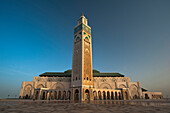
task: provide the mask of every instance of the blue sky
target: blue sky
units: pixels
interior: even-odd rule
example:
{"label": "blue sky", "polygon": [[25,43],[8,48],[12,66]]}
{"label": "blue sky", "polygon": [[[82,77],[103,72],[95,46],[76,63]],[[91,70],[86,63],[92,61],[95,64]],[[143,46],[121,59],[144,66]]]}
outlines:
{"label": "blue sky", "polygon": [[76,25],[82,11],[88,20],[89,25],[92,29],[93,53],[93,68],[103,72],[119,72],[131,78],[131,81],[140,81],[142,86],[143,87],[151,91],[162,91],[165,97],[170,96],[170,89],[169,85],[170,75],[170,20],[170,0],[88,0],[84,1],[78,0],[1,0],[0,3],[0,81],[0,98],[5,98],[9,93],[11,97],[18,96],[22,81],[32,81],[33,77],[45,72],[51,71],[58,72],[62,72],[68,69],[71,69],[72,63],[73,35],[73,30]]}

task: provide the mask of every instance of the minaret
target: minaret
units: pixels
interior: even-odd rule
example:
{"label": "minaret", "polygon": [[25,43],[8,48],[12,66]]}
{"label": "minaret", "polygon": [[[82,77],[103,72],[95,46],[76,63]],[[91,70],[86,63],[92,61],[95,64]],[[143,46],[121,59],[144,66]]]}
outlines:
{"label": "minaret", "polygon": [[91,32],[91,27],[88,26],[87,21],[87,20],[82,12],[82,16],[79,18],[78,23],[78,24],[74,29],[73,54],[72,70],[72,74],[71,85],[73,89],[73,99],[76,100],[84,101],[85,100],[89,100],[92,98],[91,94],[92,96],[93,79],[92,62],[92,49]]}

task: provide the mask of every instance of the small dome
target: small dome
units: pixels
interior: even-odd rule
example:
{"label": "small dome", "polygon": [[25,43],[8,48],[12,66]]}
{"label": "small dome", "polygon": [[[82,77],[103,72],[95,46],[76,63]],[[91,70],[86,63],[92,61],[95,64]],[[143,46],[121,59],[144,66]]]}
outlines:
{"label": "small dome", "polygon": [[72,70],[71,69],[69,70],[64,71],[64,73],[72,73]]}
{"label": "small dome", "polygon": [[99,73],[101,72],[97,70],[93,70],[93,73]]}

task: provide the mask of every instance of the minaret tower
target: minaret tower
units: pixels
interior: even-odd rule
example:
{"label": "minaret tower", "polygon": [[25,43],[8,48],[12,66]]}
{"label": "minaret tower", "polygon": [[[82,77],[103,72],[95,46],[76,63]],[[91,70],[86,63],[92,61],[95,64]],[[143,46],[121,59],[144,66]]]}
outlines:
{"label": "minaret tower", "polygon": [[92,98],[93,78],[92,63],[92,46],[91,31],[91,27],[88,26],[87,21],[87,20],[83,14],[82,12],[82,16],[79,18],[78,23],[78,24],[74,29],[73,54],[72,71],[71,85],[73,89],[73,100],[80,100],[78,101],[91,100]]}

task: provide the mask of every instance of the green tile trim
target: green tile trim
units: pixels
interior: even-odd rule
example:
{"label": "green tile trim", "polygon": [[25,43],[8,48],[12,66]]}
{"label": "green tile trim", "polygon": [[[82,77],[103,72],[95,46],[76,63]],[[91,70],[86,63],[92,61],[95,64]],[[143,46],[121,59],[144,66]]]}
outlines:
{"label": "green tile trim", "polygon": [[77,33],[78,31],[83,29],[87,31],[87,32],[91,34],[91,29],[89,28],[84,24],[81,24],[75,28],[74,29],[74,33]]}

